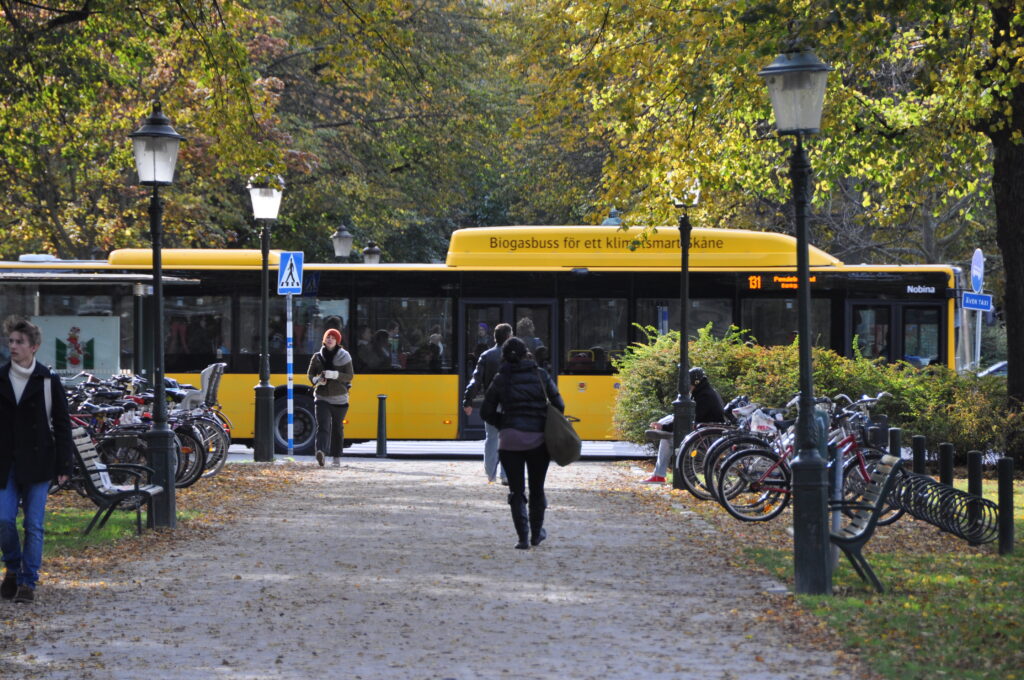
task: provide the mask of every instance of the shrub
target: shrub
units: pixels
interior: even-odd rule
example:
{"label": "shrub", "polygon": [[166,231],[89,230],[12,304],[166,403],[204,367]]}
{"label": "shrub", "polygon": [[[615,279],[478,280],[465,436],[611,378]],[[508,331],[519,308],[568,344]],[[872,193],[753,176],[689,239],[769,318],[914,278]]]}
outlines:
{"label": "shrub", "polygon": [[[905,362],[886,363],[861,357],[845,358],[828,349],[812,348],[815,394],[834,396],[842,392],[854,399],[886,391],[893,396],[880,401],[873,413],[888,415],[890,426],[903,428],[905,443],[915,434],[924,434],[932,450],[941,442],[952,442],[960,458],[969,450],[1005,450],[1008,437],[1024,437],[1022,418],[1012,418],[1006,408],[1005,380],[998,378],[978,378],[972,375],[960,375],[940,365],[917,369]],[[703,367],[725,401],[741,393],[762,404],[780,406],[788,402],[798,390],[799,377],[798,344],[764,347],[755,344],[749,334],[732,327],[723,338],[715,338],[707,326],[689,344],[690,365]],[[641,443],[648,424],[670,411],[676,395],[679,332],[659,335],[653,327],[644,328],[648,342],[632,344],[616,363],[622,381],[613,423],[625,440]]]}

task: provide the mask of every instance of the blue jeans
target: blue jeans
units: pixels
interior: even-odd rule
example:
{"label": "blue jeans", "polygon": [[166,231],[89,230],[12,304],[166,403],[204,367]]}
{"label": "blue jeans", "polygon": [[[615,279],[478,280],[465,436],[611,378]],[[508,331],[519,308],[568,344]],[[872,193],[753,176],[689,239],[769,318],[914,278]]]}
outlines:
{"label": "blue jeans", "polygon": [[499,428],[485,422],[484,461],[485,470],[488,480],[494,480],[499,471],[502,479],[507,478],[504,469],[500,466],[499,461],[498,445],[499,439]]}
{"label": "blue jeans", "polygon": [[[15,481],[13,468],[6,485],[0,492],[0,548],[7,570],[17,573],[17,584],[35,588],[42,563],[45,508],[50,484],[48,481],[34,484],[20,485]],[[21,542],[16,523],[20,500],[23,507],[24,544]]]}

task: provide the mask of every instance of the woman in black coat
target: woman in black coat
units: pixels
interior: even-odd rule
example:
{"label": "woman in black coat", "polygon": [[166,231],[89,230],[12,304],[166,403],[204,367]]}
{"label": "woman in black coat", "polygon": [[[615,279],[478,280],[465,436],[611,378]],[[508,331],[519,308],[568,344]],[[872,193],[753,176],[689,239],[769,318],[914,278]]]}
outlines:
{"label": "woman in black coat", "polygon": [[[544,432],[548,401],[563,412],[564,404],[555,383],[544,369],[539,368],[521,338],[511,337],[502,346],[502,365],[487,389],[480,414],[483,420],[499,429],[499,459],[508,477],[509,491],[508,500],[518,538],[517,549],[528,549],[532,543],[535,547],[547,537],[543,527],[546,504],[544,484],[550,459],[544,441]],[[529,498],[526,494],[525,471],[529,474]]]}

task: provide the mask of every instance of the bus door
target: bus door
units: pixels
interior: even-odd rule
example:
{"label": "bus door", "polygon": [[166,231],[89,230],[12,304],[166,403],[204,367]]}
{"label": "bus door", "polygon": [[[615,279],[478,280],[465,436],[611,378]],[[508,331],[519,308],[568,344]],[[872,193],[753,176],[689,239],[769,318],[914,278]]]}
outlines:
{"label": "bus door", "polygon": [[[507,323],[513,327],[513,334],[523,339],[541,366],[557,377],[558,365],[558,341],[555,320],[555,304],[553,300],[482,300],[462,299],[460,303],[460,320],[461,328],[459,354],[460,400],[476,366],[480,354],[494,345],[494,327],[500,323]],[[484,437],[484,425],[479,413],[485,387],[478,392],[473,402],[473,412],[468,416],[463,415],[462,439],[479,439]]]}
{"label": "bus door", "polygon": [[847,339],[848,352],[852,357],[854,342],[864,358],[872,359],[883,357],[888,361],[906,361],[916,367],[922,367],[937,363],[944,363],[944,338],[941,331],[942,327],[943,308],[941,303],[913,303],[886,301],[850,301],[847,305],[847,326],[850,330],[850,335]]}

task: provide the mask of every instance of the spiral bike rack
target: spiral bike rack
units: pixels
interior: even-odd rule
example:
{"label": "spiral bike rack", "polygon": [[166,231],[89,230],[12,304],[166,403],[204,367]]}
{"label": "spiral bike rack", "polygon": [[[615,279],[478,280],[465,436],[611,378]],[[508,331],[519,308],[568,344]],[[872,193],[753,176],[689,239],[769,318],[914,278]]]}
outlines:
{"label": "spiral bike rack", "polygon": [[904,510],[913,517],[930,523],[949,533],[975,544],[991,542],[998,536],[998,506],[993,502],[940,483],[925,475],[905,472],[897,481],[889,496],[890,503]]}

